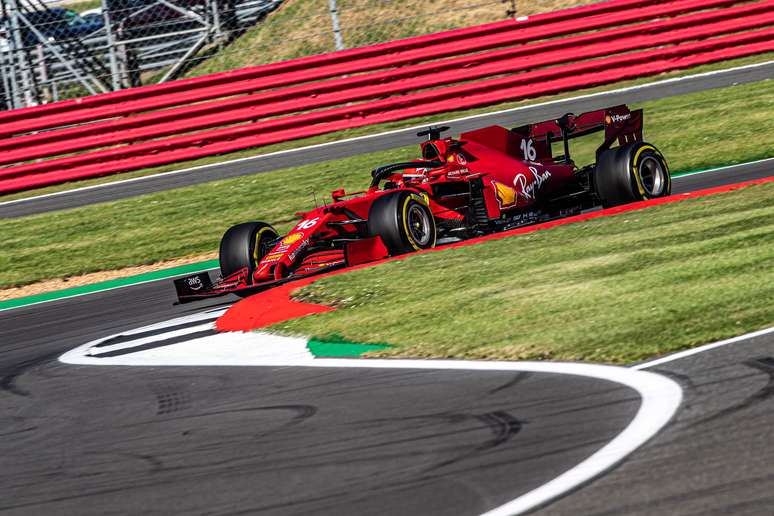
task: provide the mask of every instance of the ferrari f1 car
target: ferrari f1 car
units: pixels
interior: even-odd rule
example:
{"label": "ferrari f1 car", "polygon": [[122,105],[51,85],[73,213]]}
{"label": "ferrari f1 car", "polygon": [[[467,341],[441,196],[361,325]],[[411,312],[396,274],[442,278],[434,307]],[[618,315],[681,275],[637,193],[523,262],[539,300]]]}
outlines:
{"label": "ferrari f1 car", "polygon": [[[623,105],[578,115],[568,114],[558,119],[511,129],[492,126],[461,134],[459,138],[442,137],[448,127],[432,127],[417,134],[428,139],[421,143],[421,159],[381,166],[372,171],[370,185],[366,191],[348,193],[341,189],[333,192],[331,202],[299,214],[300,220],[288,234],[282,236],[267,222],[248,222],[232,226],[222,237],[219,253],[221,277],[213,281],[206,272],[174,281],[180,303],[230,293],[244,296],[301,277],[433,247],[436,245],[577,214],[586,209],[612,206],[670,195],[671,183],[666,160],[656,147],[643,141],[642,110],[631,111]],[[596,163],[578,167],[569,154],[570,139],[602,131],[605,138],[596,150]]]}

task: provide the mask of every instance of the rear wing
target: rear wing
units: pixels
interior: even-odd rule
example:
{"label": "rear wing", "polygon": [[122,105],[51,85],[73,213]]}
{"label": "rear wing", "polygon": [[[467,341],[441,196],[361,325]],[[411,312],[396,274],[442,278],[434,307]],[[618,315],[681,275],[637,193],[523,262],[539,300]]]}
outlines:
{"label": "rear wing", "polygon": [[[518,145],[524,154],[523,158],[528,161],[570,162],[569,149],[569,140],[604,130],[605,139],[596,151],[597,160],[601,153],[609,149],[617,140],[619,145],[643,140],[643,114],[642,109],[631,111],[625,104],[613,107],[589,112],[579,115],[567,114],[558,119],[513,128],[511,132],[519,139]],[[553,157],[551,144],[562,141],[564,145],[564,155]]]}

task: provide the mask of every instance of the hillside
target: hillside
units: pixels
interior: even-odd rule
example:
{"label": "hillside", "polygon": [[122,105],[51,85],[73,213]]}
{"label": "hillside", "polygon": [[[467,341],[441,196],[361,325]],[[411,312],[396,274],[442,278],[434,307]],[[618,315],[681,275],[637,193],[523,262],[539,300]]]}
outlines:
{"label": "hillside", "polygon": [[[511,3],[500,0],[338,0],[338,9],[344,46],[349,48],[506,19]],[[310,55],[335,51],[335,46],[327,0],[286,0],[281,7],[214,57],[193,68],[187,76],[195,76]],[[536,14],[574,6],[595,3],[591,0],[515,0],[517,16]]]}

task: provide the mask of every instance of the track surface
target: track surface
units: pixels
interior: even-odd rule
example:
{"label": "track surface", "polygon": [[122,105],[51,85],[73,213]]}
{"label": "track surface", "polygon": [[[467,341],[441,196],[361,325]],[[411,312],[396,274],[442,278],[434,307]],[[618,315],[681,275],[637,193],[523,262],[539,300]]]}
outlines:
{"label": "track surface", "polygon": [[[91,314],[56,322],[60,337],[52,339],[46,311],[27,309],[14,334],[4,333],[6,343],[24,335],[25,346],[4,352],[0,413],[5,414],[0,447],[0,508],[15,514],[102,514],[112,512],[192,513],[351,514],[476,514],[506,502],[564,472],[597,450],[626,426],[639,406],[639,396],[627,388],[601,381],[572,377],[530,374],[280,368],[137,368],[70,366],[58,363],[47,354],[62,352],[83,342],[79,328],[87,325],[95,333],[114,331],[105,300],[81,298],[70,303]],[[129,302],[136,292],[110,293],[114,303]],[[165,289],[156,289],[158,302],[166,301]]]}
{"label": "track surface", "polygon": [[[57,355],[89,340],[216,306],[220,301],[173,307],[173,290],[168,280],[3,312],[0,317],[0,509],[12,514],[178,512],[311,514],[475,514],[508,501],[558,475],[600,447],[628,423],[640,401],[628,388],[597,380],[538,374],[387,371],[272,368],[134,368],[71,366],[56,362]],[[612,473],[543,510],[548,514],[695,513],[765,514],[771,506],[772,452],[771,379],[774,375],[774,339],[762,338],[754,345],[738,345],[658,367],[686,388],[686,403],[676,422]],[[713,172],[676,180],[675,191],[713,186],[724,178]],[[725,171],[726,176],[738,182],[738,170]]]}
{"label": "track surface", "polygon": [[774,461],[774,374],[774,334],[770,334],[712,350],[648,370],[669,376],[681,384],[686,396],[683,408],[669,428],[653,441],[636,452],[613,473],[602,478],[571,496],[550,506],[546,514],[574,516],[580,514],[594,516],[670,514],[675,515],[772,515],[774,472],[771,465]]}
{"label": "track surface", "polygon": [[[199,167],[172,174],[150,176],[126,182],[121,182],[49,196],[0,204],[0,218],[12,218],[121,199],[159,191],[206,183],[211,181],[259,173],[410,145],[417,142],[416,129],[405,129],[359,139],[353,139],[207,166]],[[451,135],[492,125],[511,127],[558,117],[568,112],[580,113],[623,103],[635,103],[727,86],[770,79],[774,73],[774,62],[765,63],[645,85],[618,91],[596,94],[469,118],[449,122]]]}

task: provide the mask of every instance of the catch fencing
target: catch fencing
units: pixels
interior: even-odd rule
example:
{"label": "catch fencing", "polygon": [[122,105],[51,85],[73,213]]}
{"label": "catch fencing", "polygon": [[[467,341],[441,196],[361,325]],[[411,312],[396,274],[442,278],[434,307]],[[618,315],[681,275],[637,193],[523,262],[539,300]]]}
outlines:
{"label": "catch fencing", "polygon": [[728,0],[614,0],[597,4],[332,53],[0,113],[0,189],[2,193],[167,164],[369,125],[473,108],[587,88],[756,54],[774,51],[774,0],[743,2]]}
{"label": "catch fencing", "polygon": [[[515,14],[515,0],[443,0],[443,16],[439,18],[437,3],[414,0],[3,0],[0,4],[0,108],[12,109],[155,83],[307,55],[318,54],[506,18]],[[287,8],[273,18],[265,31],[261,22],[268,14],[287,4]],[[594,0],[539,0],[543,2],[590,2]]]}
{"label": "catch fencing", "polygon": [[0,108],[10,109],[141,85],[148,82],[162,82],[176,77],[189,67],[221,49],[280,5],[280,0],[101,0],[100,6],[78,13],[69,7],[77,8],[84,3],[45,3],[41,0],[3,0],[0,21]]}

